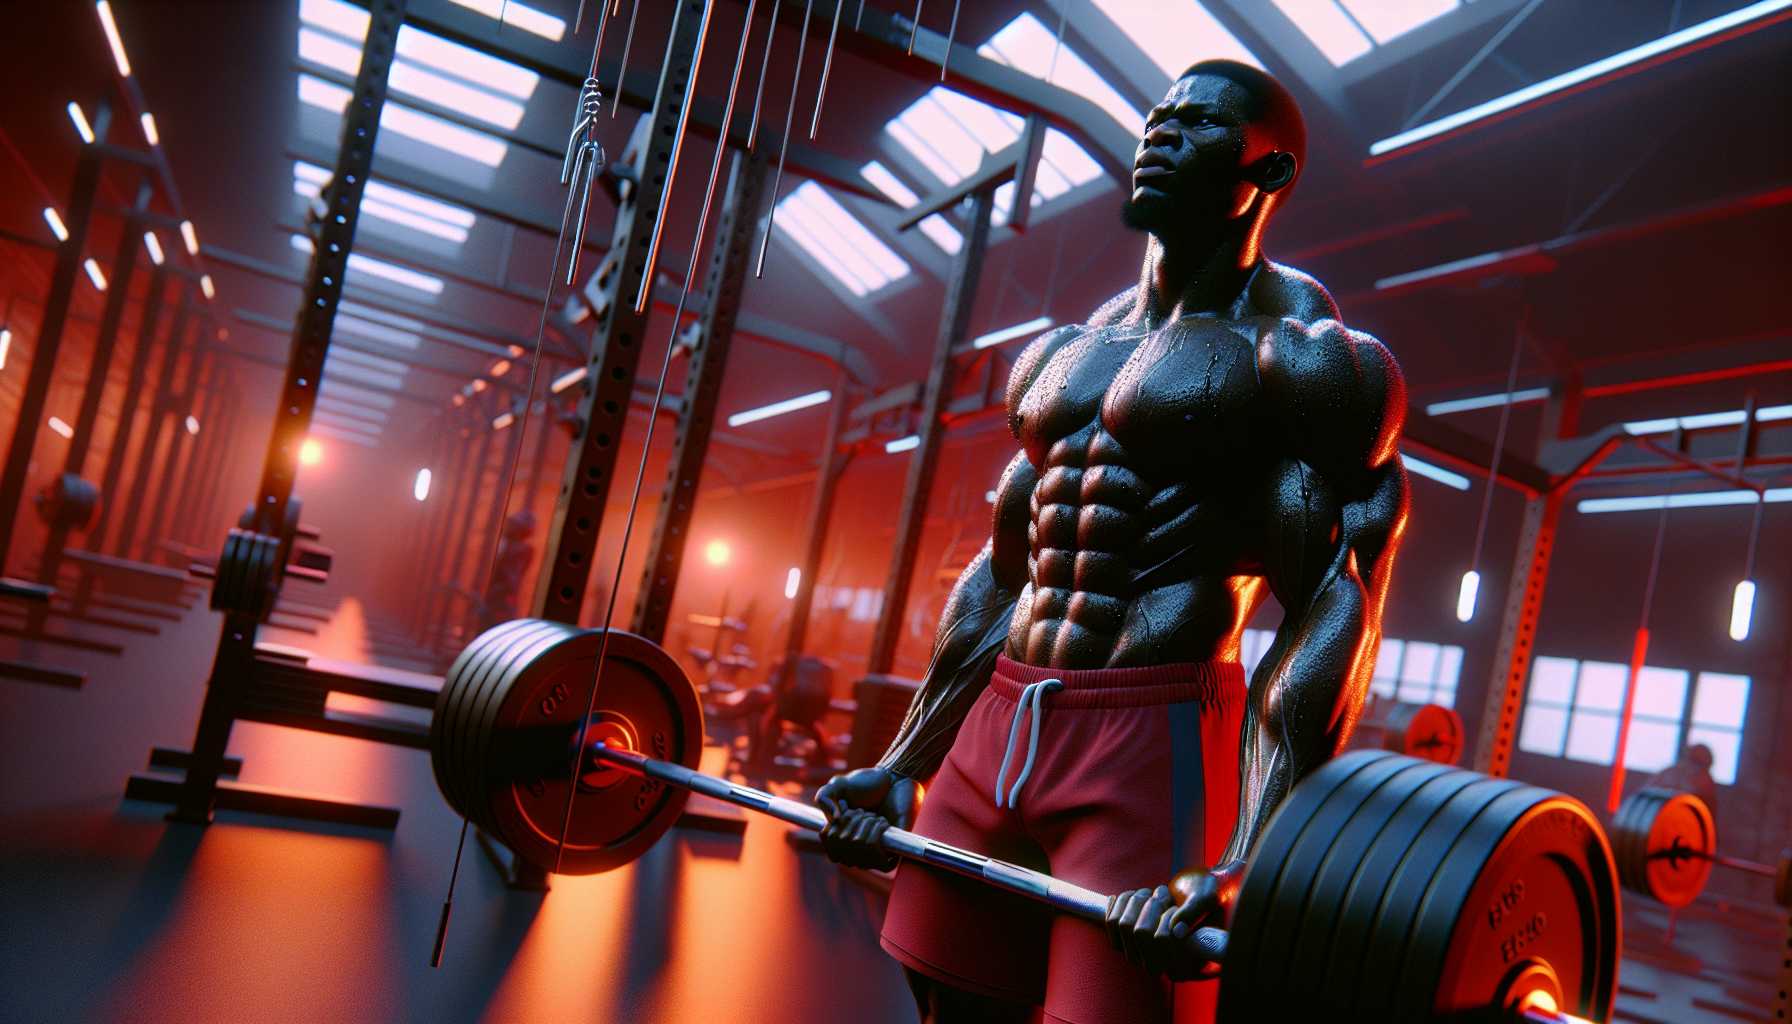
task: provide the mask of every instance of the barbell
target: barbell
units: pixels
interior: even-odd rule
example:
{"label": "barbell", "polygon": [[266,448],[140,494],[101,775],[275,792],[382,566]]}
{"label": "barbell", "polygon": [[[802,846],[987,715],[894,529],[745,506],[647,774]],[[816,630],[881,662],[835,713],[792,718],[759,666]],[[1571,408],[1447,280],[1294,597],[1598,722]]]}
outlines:
{"label": "barbell", "polygon": [[1357,725],[1358,730],[1375,730],[1382,734],[1381,748],[1445,764],[1457,765],[1464,748],[1464,731],[1460,715],[1451,708],[1442,705],[1395,702],[1386,705],[1381,718],[1360,720]]}
{"label": "barbell", "polygon": [[[1265,827],[1243,879],[1228,930],[1201,929],[1191,939],[1203,954],[1222,963],[1218,1021],[1398,1021],[1607,1019],[1616,992],[1619,925],[1617,870],[1603,832],[1588,808],[1566,795],[1382,750],[1357,750],[1331,759],[1294,788]],[[678,664],[653,642],[612,631],[592,713],[584,707],[603,633],[552,622],[519,618],[477,636],[450,667],[431,723],[431,755],[438,786],[452,807],[534,865],[574,875],[608,870],[633,861],[670,829],[690,791],[819,830],[827,824],[820,809],[696,772],[703,736],[696,690]],[[892,827],[882,841],[890,851],[1037,899],[1090,922],[1104,922],[1109,896]]]}
{"label": "barbell", "polygon": [[290,575],[318,582],[326,582],[332,559],[330,549],[307,542],[318,538],[317,531],[299,523],[302,500],[297,495],[288,499],[281,531],[274,535],[259,529],[255,507],[249,507],[240,515],[238,526],[229,530],[216,567],[211,573],[213,585],[208,605],[213,609],[238,614],[265,621],[272,612],[283,580]]}
{"label": "barbell", "polygon": [[1774,878],[1774,902],[1792,908],[1792,850],[1782,851],[1775,866],[1717,854],[1714,818],[1707,806],[1696,795],[1658,787],[1646,787],[1626,797],[1612,819],[1611,832],[1613,852],[1623,887],[1676,909],[1691,903],[1702,892],[1714,866],[1722,866]]}

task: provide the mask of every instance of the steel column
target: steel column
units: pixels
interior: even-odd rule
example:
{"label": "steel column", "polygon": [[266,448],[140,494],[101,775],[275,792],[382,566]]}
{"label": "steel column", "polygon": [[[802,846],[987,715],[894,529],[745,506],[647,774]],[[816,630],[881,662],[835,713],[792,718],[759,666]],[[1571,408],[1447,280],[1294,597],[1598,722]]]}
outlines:
{"label": "steel column", "polygon": [[946,426],[942,415],[953,385],[953,350],[965,340],[975,299],[990,228],[994,188],[974,192],[965,241],[958,254],[948,286],[924,395],[920,442],[909,463],[896,535],[893,555],[867,669],[868,674],[890,673],[901,633],[901,626],[933,479]]}
{"label": "steel column", "polygon": [[[324,365],[386,97],[388,73],[403,20],[405,0],[371,0],[370,17],[355,86],[344,112],[341,140],[332,177],[321,197],[321,215],[290,350],[282,392],[256,493],[252,529],[271,535],[280,534],[297,467],[299,447],[309,426]],[[257,622],[249,616],[227,613],[178,804],[170,816],[171,820],[209,823],[234,716],[236,683],[245,677],[252,661]]]}
{"label": "steel column", "polygon": [[106,532],[114,518],[110,513],[119,502],[117,494],[131,442],[136,433],[135,425],[143,394],[143,386],[161,317],[167,274],[164,264],[158,264],[150,275],[148,291],[142,311],[136,340],[120,406],[118,423],[107,451],[99,489],[102,503],[98,517],[89,530],[86,546],[89,551],[101,551]]}
{"label": "steel column", "polygon": [[680,571],[730,348],[763,197],[767,161],[763,155],[735,153],[709,264],[704,302],[697,321],[698,333],[689,361],[673,451],[637,598],[630,631],[662,644]]}
{"label": "steel column", "polygon": [[786,661],[802,655],[809,619],[839,476],[850,456],[842,457],[836,452],[848,402],[845,371],[843,366],[838,373],[808,521],[808,530],[798,587],[792,603],[791,618],[786,645]]}
{"label": "steel column", "polygon": [[[172,390],[174,373],[183,346],[191,307],[188,300],[187,285],[182,281],[177,294],[175,312],[163,350],[163,356],[157,372],[157,384],[149,397],[145,435],[138,459],[133,469],[133,477],[125,507],[135,510],[143,510],[156,452],[160,448],[173,414]],[[121,557],[130,557],[135,531],[136,515],[122,523],[113,553]],[[141,560],[151,561],[152,555],[147,542],[140,555]],[[173,451],[173,434],[170,438],[169,451]]]}
{"label": "steel column", "polygon": [[[439,626],[432,649],[439,651],[450,619],[453,593],[460,588],[460,579],[466,552],[473,535],[473,524],[479,508],[478,497],[489,462],[492,433],[488,421],[471,459],[465,463],[464,480],[457,480],[455,493],[447,522],[442,557],[446,558],[452,551],[452,560],[442,582],[437,589],[437,600],[432,603],[430,616]],[[481,424],[476,420],[473,429],[478,429]]]}
{"label": "steel column", "polygon": [[589,581],[597,540],[622,438],[651,307],[638,315],[633,311],[643,289],[652,289],[646,267],[652,232],[636,228],[653,224],[661,206],[673,148],[686,113],[688,80],[696,55],[699,27],[704,15],[705,0],[678,0],[646,134],[633,166],[637,183],[617,209],[611,250],[620,258],[603,292],[610,301],[595,333],[578,414],[579,426],[543,549],[543,561],[531,607],[531,616],[576,624]]}
{"label": "steel column", "polygon": [[202,350],[196,345],[187,362],[180,397],[170,400],[168,407],[168,419],[171,424],[169,445],[163,460],[159,483],[153,492],[151,513],[144,535],[145,551],[155,551],[166,519],[178,516],[178,504],[184,504],[184,495],[180,494],[176,481],[183,454],[189,454],[195,447],[192,434],[185,432],[185,418],[192,415],[199,406],[199,382],[219,361],[213,352]]}
{"label": "steel column", "polygon": [[[1496,777],[1507,776],[1516,736],[1558,521],[1574,478],[1570,477],[1527,500],[1502,618],[1501,630],[1483,708],[1473,768]],[[1538,442],[1572,436],[1576,428],[1581,399],[1578,373],[1571,372],[1566,382],[1555,383],[1545,406]]]}
{"label": "steel column", "polygon": [[78,273],[82,273],[82,256],[103,161],[103,149],[111,118],[111,106],[102,100],[91,123],[96,142],[84,145],[70,193],[65,224],[69,236],[60,244],[26,382],[21,395],[17,421],[4,467],[0,467],[0,568],[4,567],[27,482],[27,475]]}

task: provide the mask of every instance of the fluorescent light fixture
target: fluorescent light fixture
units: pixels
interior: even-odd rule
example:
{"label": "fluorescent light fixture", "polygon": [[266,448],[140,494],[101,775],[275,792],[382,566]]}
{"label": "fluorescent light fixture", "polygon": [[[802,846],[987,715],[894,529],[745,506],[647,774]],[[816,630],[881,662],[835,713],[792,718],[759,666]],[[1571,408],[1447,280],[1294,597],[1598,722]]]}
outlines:
{"label": "fluorescent light fixture", "polygon": [[301,444],[298,455],[298,463],[306,466],[318,464],[322,459],[323,453],[322,446],[314,439],[308,437]]}
{"label": "fluorescent light fixture", "polygon": [[1738,642],[1748,639],[1752,617],[1752,611],[1756,589],[1756,584],[1748,579],[1737,583],[1734,593],[1729,632],[1731,638]]}
{"label": "fluorescent light fixture", "polygon": [[145,246],[155,264],[159,266],[165,262],[165,254],[157,236],[151,231],[143,234]]}
{"label": "fluorescent light fixture", "polygon": [[1053,326],[1055,321],[1049,315],[1041,317],[978,337],[972,343],[973,349],[981,349],[994,346],[1015,338],[1036,334]]}
{"label": "fluorescent light fixture", "polygon": [[107,281],[97,263],[93,258],[89,257],[84,261],[83,266],[96,289],[103,292],[107,289]]}
{"label": "fluorescent light fixture", "polygon": [[494,430],[500,430],[505,429],[514,424],[516,418],[513,412],[506,411],[493,419],[491,425]]}
{"label": "fluorescent light fixture", "polygon": [[563,38],[566,26],[563,20],[512,0],[450,0],[458,5],[477,11],[493,18],[502,18],[503,24],[517,27],[556,42]]}
{"label": "fluorescent light fixture", "polygon": [[[1743,410],[1721,412],[1682,417],[1673,417],[1624,423],[1626,432],[1632,435],[1645,435],[1671,432],[1677,429],[1691,430],[1731,425],[1741,425],[1747,416]],[[1792,404],[1756,409],[1755,422],[1770,422],[1792,418]]]}
{"label": "fluorescent light fixture", "polygon": [[729,427],[735,427],[765,419],[789,412],[828,402],[832,396],[830,390],[822,390],[731,415],[727,420]]}
{"label": "fluorescent light fixture", "polygon": [[59,215],[53,207],[46,207],[43,211],[43,218],[59,241],[67,241],[69,233]]}
{"label": "fluorescent light fixture", "polygon": [[496,378],[505,376],[512,368],[512,364],[507,358],[494,364],[488,372],[489,376]]}
{"label": "fluorescent light fixture", "polygon": [[1500,393],[1435,403],[1426,406],[1427,416],[1433,416],[1484,408],[1542,400],[1548,397],[1548,387],[1518,390],[1508,393]]}
{"label": "fluorescent light fixture", "polygon": [[69,116],[84,143],[92,144],[95,140],[95,136],[91,126],[82,109],[78,103],[72,101],[66,106]]}
{"label": "fluorescent light fixture", "polygon": [[0,329],[0,370],[4,370],[12,339],[12,332],[8,329]]}
{"label": "fluorescent light fixture", "polygon": [[340,305],[335,322],[335,329],[352,335],[405,349],[416,350],[423,339],[419,334],[377,323],[343,312]]}
{"label": "fluorescent light fixture", "polygon": [[475,378],[468,386],[473,393],[481,393],[488,387],[488,383],[482,378]]}
{"label": "fluorescent light fixture", "polygon": [[116,26],[108,0],[98,0],[96,7],[105,34],[113,54],[119,73],[123,77],[130,77],[132,71]]}
{"label": "fluorescent light fixture", "polygon": [[140,117],[140,123],[145,139],[151,147],[159,146],[159,135],[153,115],[145,111]]}
{"label": "fluorescent light fixture", "polygon": [[723,540],[711,540],[705,547],[705,558],[711,564],[717,566],[725,564],[729,559],[731,555],[730,547]]}
{"label": "fluorescent light fixture", "polygon": [[1402,451],[1402,461],[1408,471],[1444,484],[1458,490],[1468,490],[1471,485],[1469,478],[1416,458]]}
{"label": "fluorescent light fixture", "polygon": [[801,580],[801,569],[797,567],[792,567],[787,574],[784,592],[786,599],[794,599],[799,589]]}
{"label": "fluorescent light fixture", "polygon": [[200,423],[193,414],[185,417],[184,425],[190,435],[197,435],[200,429]]}
{"label": "fluorescent light fixture", "polygon": [[1792,501],[1792,487],[1770,488],[1760,497],[1755,491],[1742,489],[1725,491],[1649,495],[1581,500],[1576,507],[1582,513],[1594,513],[1641,510],[1658,510],[1664,507],[1675,508],[1752,504],[1759,500],[1769,503]]}
{"label": "fluorescent light fixture", "polygon": [[432,471],[426,467],[419,470],[416,476],[413,489],[413,497],[419,502],[424,501],[428,495],[432,478]]}
{"label": "fluorescent light fixture", "polygon": [[1471,620],[1474,614],[1480,581],[1480,575],[1477,571],[1471,570],[1466,572],[1461,580],[1456,608],[1456,616],[1458,620],[1465,623]]}
{"label": "fluorescent light fixture", "polygon": [[578,367],[558,377],[550,383],[550,393],[558,394],[577,384],[586,378],[588,371],[586,367]]}
{"label": "fluorescent light fixture", "polygon": [[1672,50],[1715,36],[1747,23],[1792,9],[1792,0],[1761,0],[1755,3],[1546,80],[1376,142],[1370,146],[1370,156],[1380,156],[1517,108],[1551,94],[1567,90],[1628,67],[1641,65]]}
{"label": "fluorescent light fixture", "polygon": [[443,279],[364,256],[360,254],[350,253],[348,260],[349,269],[374,276],[433,295],[439,295],[444,289]]}
{"label": "fluorescent light fixture", "polygon": [[180,232],[185,246],[190,255],[199,255],[199,244],[196,237],[196,233],[191,221],[183,221],[180,226]]}
{"label": "fluorescent light fixture", "polygon": [[202,291],[207,299],[209,300],[215,297],[215,287],[212,278],[208,275],[202,275],[200,279],[200,283]]}
{"label": "fluorescent light fixture", "polygon": [[921,439],[918,434],[904,437],[887,442],[884,447],[887,453],[898,453],[908,451],[918,447]]}
{"label": "fluorescent light fixture", "polygon": [[66,422],[55,416],[50,416],[46,424],[55,432],[67,439],[72,438],[74,431]]}

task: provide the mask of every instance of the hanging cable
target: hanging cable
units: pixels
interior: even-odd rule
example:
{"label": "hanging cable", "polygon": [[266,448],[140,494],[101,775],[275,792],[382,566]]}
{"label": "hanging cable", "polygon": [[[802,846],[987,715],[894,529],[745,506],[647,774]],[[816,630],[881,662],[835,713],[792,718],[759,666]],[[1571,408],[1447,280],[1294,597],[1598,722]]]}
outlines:
{"label": "hanging cable", "polygon": [[755,278],[762,278],[768,248],[776,213],[779,189],[793,123],[794,103],[800,82],[802,64],[806,47],[806,38],[814,0],[806,0],[805,12],[799,35],[799,47],[794,70],[785,126],[774,183],[770,193],[771,206],[767,215],[766,226],[757,263]]}
{"label": "hanging cable", "polygon": [[767,37],[750,125],[747,148],[752,151],[756,145],[756,136],[770,54],[775,35],[778,14],[781,0],[774,0],[773,6],[769,20]]}
{"label": "hanging cable", "polygon": [[1512,404],[1511,400],[1521,359],[1524,333],[1529,317],[1528,308],[1519,323],[1514,345],[1492,458],[1489,467],[1469,571],[1464,574],[1459,590],[1456,614],[1459,621],[1466,622],[1473,618],[1480,581],[1478,566],[1483,544]]}
{"label": "hanging cable", "polygon": [[813,142],[817,133],[820,115],[827,87],[835,41],[842,13],[844,0],[837,0],[836,12],[830,32],[821,80],[818,89],[816,105],[808,138]]}
{"label": "hanging cable", "polygon": [[[609,594],[585,712],[579,723],[589,722],[594,711],[625,562],[651,449],[658,412],[663,402],[666,383],[675,352],[681,317],[699,259],[723,159],[727,151],[727,126],[731,124],[757,0],[749,0],[745,25],[735,65],[705,196],[692,246],[691,263],[673,317],[646,432],[616,564],[616,571]],[[572,771],[564,817],[555,857],[555,873],[559,872],[578,788],[578,759],[582,757],[583,737],[574,746]],[[709,0],[700,30],[685,110],[680,115],[681,124],[688,118],[689,98],[693,93],[702,46],[715,0]],[[643,286],[643,295],[651,289],[651,272]],[[667,187],[669,192],[674,166],[667,169]],[[678,147],[675,141],[673,152],[674,163]]]}
{"label": "hanging cable", "polygon": [[[1626,768],[1625,764],[1628,740],[1638,686],[1649,643],[1649,625],[1653,594],[1656,585],[1673,489],[1669,487],[1660,511],[1651,560],[1645,586],[1639,624],[1635,637],[1624,696],[1613,763],[1613,772],[1608,800],[1608,810],[1615,813],[1621,801]],[[1684,429],[1676,431],[1675,448],[1683,448]]]}
{"label": "hanging cable", "polygon": [[[621,82],[625,78],[639,11],[641,0],[635,0],[632,5],[627,32],[625,38],[625,44],[618,71],[618,84],[617,91],[619,96],[621,91]],[[612,104],[611,119],[615,118],[619,104]],[[621,0],[616,0],[618,12]]]}
{"label": "hanging cable", "polygon": [[955,34],[962,0],[955,0],[953,15],[941,60],[941,69],[940,82],[945,81],[949,63],[951,49],[954,44]]}
{"label": "hanging cable", "polygon": [[907,50],[909,56],[913,56],[914,50],[918,37],[918,33],[920,26],[919,20],[924,0],[917,0],[914,16],[911,25],[911,37]]}

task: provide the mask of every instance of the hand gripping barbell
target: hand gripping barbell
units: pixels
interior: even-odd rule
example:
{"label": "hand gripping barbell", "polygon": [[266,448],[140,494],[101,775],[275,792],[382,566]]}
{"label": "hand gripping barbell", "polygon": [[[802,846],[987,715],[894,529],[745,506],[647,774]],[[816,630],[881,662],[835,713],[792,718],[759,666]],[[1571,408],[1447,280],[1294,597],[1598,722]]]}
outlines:
{"label": "hand gripping barbell", "polygon": [[[1277,808],[1252,854],[1227,931],[1203,929],[1190,940],[1222,964],[1218,1017],[1220,1022],[1519,1020],[1607,1019],[1618,981],[1618,875],[1602,829],[1584,805],[1562,794],[1384,751],[1362,750],[1336,757],[1310,774]],[[701,710],[689,678],[662,648],[632,634],[612,632],[591,716],[584,705],[602,634],[557,623],[520,618],[476,637],[450,667],[432,722],[432,761],[439,787],[452,806],[533,864],[567,873],[604,871],[632,861],[670,829],[691,790],[812,828],[827,823],[819,809],[695,772],[702,745]],[[1109,897],[1058,879],[890,828],[883,843],[902,856],[983,879],[1093,922],[1104,922]]]}

